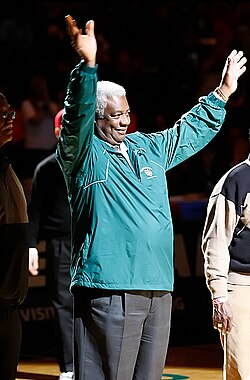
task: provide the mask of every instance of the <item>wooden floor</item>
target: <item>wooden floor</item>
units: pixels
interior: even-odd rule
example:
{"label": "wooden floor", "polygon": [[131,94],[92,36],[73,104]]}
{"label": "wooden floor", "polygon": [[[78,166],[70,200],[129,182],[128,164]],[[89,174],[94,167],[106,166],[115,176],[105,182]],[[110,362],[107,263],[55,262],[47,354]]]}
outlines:
{"label": "wooden floor", "polygon": [[[199,380],[222,380],[222,351],[219,344],[211,344],[207,345],[197,345],[181,347],[170,347],[169,349],[167,362],[162,376],[162,380],[182,380],[186,379]],[[58,379],[59,369],[57,364],[54,358],[37,357],[39,358],[22,358],[18,367],[18,375],[17,380],[54,380]]]}

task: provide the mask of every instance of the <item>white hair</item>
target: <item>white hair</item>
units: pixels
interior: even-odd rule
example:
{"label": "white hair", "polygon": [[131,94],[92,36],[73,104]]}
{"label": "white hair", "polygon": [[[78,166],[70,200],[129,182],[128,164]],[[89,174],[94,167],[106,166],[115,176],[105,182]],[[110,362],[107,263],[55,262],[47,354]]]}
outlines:
{"label": "white hair", "polygon": [[104,116],[104,112],[106,108],[109,96],[110,97],[118,96],[116,97],[126,96],[126,91],[124,87],[113,82],[107,81],[98,81],[97,84],[97,88],[96,109],[96,114],[98,118],[103,118]]}

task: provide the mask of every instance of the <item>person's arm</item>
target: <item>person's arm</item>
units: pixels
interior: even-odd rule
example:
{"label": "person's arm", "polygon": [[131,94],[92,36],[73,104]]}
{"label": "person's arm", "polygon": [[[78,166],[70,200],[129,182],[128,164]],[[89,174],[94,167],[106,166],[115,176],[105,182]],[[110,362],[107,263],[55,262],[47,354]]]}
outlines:
{"label": "person's arm", "polygon": [[42,212],[46,206],[47,192],[46,188],[47,186],[48,178],[44,177],[43,172],[41,169],[40,165],[38,165],[34,173],[32,184],[31,195],[30,201],[28,205],[29,227],[29,269],[30,273],[34,276],[38,274],[39,264],[39,255],[37,245],[39,237],[40,227],[40,223],[42,216]]}
{"label": "person's arm", "polygon": [[85,25],[85,31],[86,35],[82,34],[82,29],[79,29],[76,22],[71,15],[67,15],[65,18],[67,26],[67,32],[71,39],[71,43],[76,52],[79,54],[80,58],[84,60],[89,67],[95,67],[96,63],[97,44],[94,32],[94,21],[92,20],[87,21]]}
{"label": "person's arm", "polygon": [[206,96],[202,96],[199,100],[199,103],[177,121],[174,127],[166,131],[169,139],[167,149],[168,154],[166,157],[167,161],[165,166],[167,170],[179,164],[203,148],[213,139],[220,129],[224,121],[226,113],[225,109],[226,101],[237,89],[239,77],[246,71],[246,58],[241,51],[233,50],[226,60],[219,85],[215,90]]}
{"label": "person's arm", "polygon": [[75,21],[71,16],[67,16],[66,19],[68,33],[71,39],[72,46],[80,57],[81,61],[71,73],[70,79],[64,104],[64,112],[62,120],[62,128],[57,148],[56,157],[67,179],[67,185],[70,186],[69,182],[71,175],[77,173],[79,166],[83,167],[85,161],[88,157],[88,152],[91,147],[94,134],[96,91],[97,77],[96,56],[97,46],[94,31],[94,21],[87,21],[85,28],[86,34],[83,35],[81,29],[78,28]]}
{"label": "person's arm", "polygon": [[204,257],[204,269],[207,285],[211,293],[213,305],[213,326],[225,333],[230,332],[233,325],[233,313],[227,301],[227,283],[230,260],[230,255],[229,248],[233,235],[236,226],[239,218],[236,209],[235,204],[227,199],[221,192],[222,185],[224,185],[226,175],[224,175],[215,187],[209,199],[207,210],[207,214],[202,237],[202,250]]}
{"label": "person's arm", "polygon": [[238,80],[241,75],[246,71],[246,65],[247,60],[242,51],[233,50],[227,58],[222,74],[221,81],[219,85],[215,90],[222,100],[227,101],[231,95],[235,92],[238,86]]}

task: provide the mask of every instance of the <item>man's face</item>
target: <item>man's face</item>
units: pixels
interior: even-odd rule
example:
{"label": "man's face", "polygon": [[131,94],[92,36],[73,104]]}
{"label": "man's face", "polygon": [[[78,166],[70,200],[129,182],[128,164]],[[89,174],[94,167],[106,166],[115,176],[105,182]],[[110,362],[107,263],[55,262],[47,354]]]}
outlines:
{"label": "man's face", "polygon": [[112,145],[119,145],[125,138],[126,133],[130,122],[130,111],[129,106],[127,100],[125,96],[118,97],[110,97],[107,106],[105,110],[104,119],[96,119],[96,130],[99,137],[103,140],[107,142]]}
{"label": "man's face", "polygon": [[5,98],[0,97],[0,146],[1,146],[7,142],[12,140],[13,125],[14,113],[10,111],[10,106]]}

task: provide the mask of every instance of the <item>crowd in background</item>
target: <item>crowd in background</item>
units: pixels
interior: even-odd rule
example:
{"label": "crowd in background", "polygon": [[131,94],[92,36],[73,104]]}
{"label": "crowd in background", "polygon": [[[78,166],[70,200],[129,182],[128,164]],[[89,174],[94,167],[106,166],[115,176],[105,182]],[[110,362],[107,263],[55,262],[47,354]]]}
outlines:
{"label": "crowd in background", "polygon": [[[13,140],[6,149],[16,171],[23,184],[28,198],[32,176],[36,164],[55,150],[56,140],[53,131],[53,118],[62,107],[70,72],[79,58],[72,51],[65,28],[65,15],[70,14],[82,21],[82,28],[88,19],[94,18],[98,47],[98,74],[99,80],[105,79],[117,82],[125,87],[130,101],[132,121],[131,130],[154,132],[168,128],[185,112],[197,103],[198,97],[212,91],[218,84],[225,58],[233,48],[244,50],[246,57],[250,60],[250,2],[176,2],[156,1],[149,4],[138,1],[128,1],[121,6],[116,2],[93,2],[34,2],[28,6],[21,2],[17,3],[9,2],[0,16],[0,40],[1,58],[0,91],[6,94],[12,107],[17,111]],[[249,73],[240,81],[237,93],[231,97],[227,107],[226,121],[221,133],[202,151],[186,162],[168,173],[170,195],[190,194],[194,193],[208,196],[215,183],[226,170],[246,158],[249,151],[249,121],[247,115],[249,100]],[[156,52],[153,57],[147,53],[152,50],[152,45]]]}

